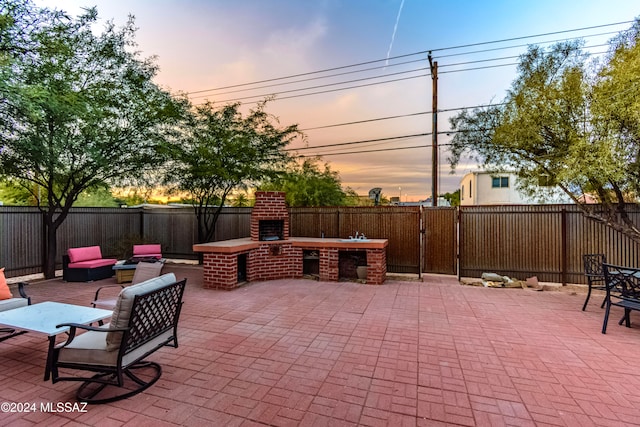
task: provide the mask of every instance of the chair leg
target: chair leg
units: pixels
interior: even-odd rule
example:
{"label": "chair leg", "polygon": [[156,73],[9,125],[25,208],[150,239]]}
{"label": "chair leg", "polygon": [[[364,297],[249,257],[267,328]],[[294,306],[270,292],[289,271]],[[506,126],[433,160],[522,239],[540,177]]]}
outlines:
{"label": "chair leg", "polygon": [[630,328],[631,327],[630,316],[631,310],[625,308],[625,318],[626,322],[625,323],[626,327]]}
{"label": "chair leg", "polygon": [[602,334],[606,334],[606,330],[610,311],[610,304],[608,303],[607,302],[606,307],[602,330]]}
{"label": "chair leg", "polygon": [[588,287],[588,292],[584,303],[583,306],[582,311],[585,311],[591,294],[592,288],[590,283]]}

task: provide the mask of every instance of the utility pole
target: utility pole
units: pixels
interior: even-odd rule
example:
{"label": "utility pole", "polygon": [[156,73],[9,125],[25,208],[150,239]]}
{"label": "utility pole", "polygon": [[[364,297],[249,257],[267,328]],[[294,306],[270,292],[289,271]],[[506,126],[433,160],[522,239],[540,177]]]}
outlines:
{"label": "utility pole", "polygon": [[437,112],[438,86],[437,80],[438,78],[438,62],[433,60],[430,51],[428,57],[430,67],[432,82],[432,206],[437,206],[438,190],[438,140],[437,123],[438,125]]}

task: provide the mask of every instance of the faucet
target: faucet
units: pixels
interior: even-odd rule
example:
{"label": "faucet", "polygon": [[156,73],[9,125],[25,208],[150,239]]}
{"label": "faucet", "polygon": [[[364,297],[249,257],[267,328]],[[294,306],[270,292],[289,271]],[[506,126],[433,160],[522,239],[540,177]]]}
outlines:
{"label": "faucet", "polygon": [[366,240],[365,234],[363,233],[361,233],[359,239],[362,240]]}

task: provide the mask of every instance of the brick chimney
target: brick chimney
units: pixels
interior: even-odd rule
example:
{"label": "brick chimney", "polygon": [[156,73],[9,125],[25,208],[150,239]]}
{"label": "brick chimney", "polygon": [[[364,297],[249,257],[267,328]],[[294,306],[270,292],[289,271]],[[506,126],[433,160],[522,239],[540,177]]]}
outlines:
{"label": "brick chimney", "polygon": [[289,238],[289,216],[286,204],[284,192],[255,192],[256,201],[251,213],[251,230],[250,234],[251,240],[271,241],[272,240],[284,240]]}

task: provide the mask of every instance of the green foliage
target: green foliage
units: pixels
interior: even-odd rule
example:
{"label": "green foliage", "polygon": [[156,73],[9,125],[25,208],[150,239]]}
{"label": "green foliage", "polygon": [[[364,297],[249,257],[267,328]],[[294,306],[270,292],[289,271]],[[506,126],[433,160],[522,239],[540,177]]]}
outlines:
{"label": "green foliage", "polygon": [[456,206],[460,206],[460,189],[456,190],[457,191],[441,194],[441,198],[442,197],[450,203],[450,206],[454,207]]}
{"label": "green foliage", "polygon": [[[630,30],[611,41],[610,53],[605,63],[589,68],[579,42],[559,43],[546,51],[534,45],[520,58],[519,74],[503,102],[490,107],[462,112],[450,120],[455,135],[452,141],[452,156],[450,160],[453,168],[467,153],[487,170],[498,172],[513,171],[519,176],[522,191],[539,198],[550,192],[549,188],[538,184],[553,185],[572,198],[590,218],[604,223],[640,242],[640,232],[629,218],[625,209],[625,202],[636,201],[640,188],[640,101],[637,96],[640,85],[640,47],[638,43],[640,24],[638,20]],[[605,209],[596,209],[581,203],[583,194],[595,196]]]}
{"label": "green foliage", "polygon": [[261,185],[259,189],[267,191],[286,191],[286,200],[288,205],[293,207],[330,206],[338,206],[345,205],[347,201],[347,193],[342,190],[339,174],[331,170],[328,164],[324,164],[323,170],[318,164],[319,158],[307,158],[301,164],[293,163],[286,172]]}
{"label": "green foliage", "polygon": [[233,200],[232,206],[237,207],[247,207],[251,205],[251,202],[245,193],[239,193]]}
{"label": "green foliage", "polygon": [[104,187],[102,187],[92,190],[86,190],[80,194],[74,206],[79,207],[120,207],[119,201],[114,197],[109,189]]}
{"label": "green foliage", "polygon": [[198,242],[210,241],[213,237],[216,222],[221,209],[232,191],[243,189],[276,174],[288,160],[288,156],[283,149],[295,138],[300,135],[296,125],[278,128],[276,118],[265,112],[266,101],[260,103],[244,117],[240,110],[240,104],[230,104],[216,110],[211,102],[194,107],[188,120],[183,124],[181,136],[175,140],[172,150],[172,160],[166,178],[168,184],[174,186],[174,190],[183,193],[188,193],[198,220]]}
{"label": "green foliage", "polygon": [[162,162],[163,142],[181,113],[182,104],[151,81],[158,70],[151,60],[140,59],[135,51],[135,28],[132,18],[120,29],[108,22],[103,34],[96,35],[91,27],[97,20],[97,10],[89,9],[81,16],[74,19],[63,13],[38,8],[28,1],[0,0],[0,96],[3,101],[0,105],[0,174],[29,191],[45,215],[48,250],[44,269],[45,277],[53,277],[55,264],[55,234],[81,193],[128,177],[140,175],[144,170]]}
{"label": "green foliage", "polygon": [[33,197],[31,192],[23,188],[23,187],[12,184],[10,180],[0,181],[0,201],[2,201],[4,205],[13,206],[36,206],[37,200]]}

